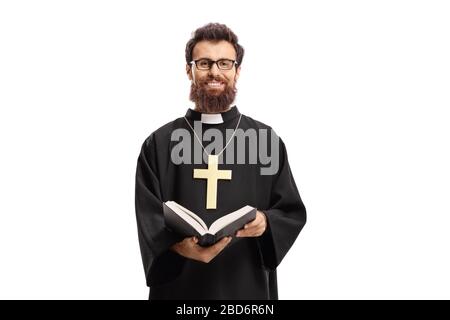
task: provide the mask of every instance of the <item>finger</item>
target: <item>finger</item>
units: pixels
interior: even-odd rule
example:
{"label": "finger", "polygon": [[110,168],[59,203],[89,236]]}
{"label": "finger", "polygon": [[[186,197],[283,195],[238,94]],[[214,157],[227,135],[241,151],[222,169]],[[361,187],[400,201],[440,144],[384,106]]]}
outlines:
{"label": "finger", "polygon": [[239,230],[236,234],[236,237],[247,237],[251,236],[253,228],[249,228],[247,229],[243,229]]}
{"label": "finger", "polygon": [[258,215],[257,217],[248,223],[244,225],[243,229],[246,229],[251,228],[256,226],[260,223],[260,219],[259,221]]}
{"label": "finger", "polygon": [[254,219],[245,225],[244,224],[244,229],[255,227],[259,227],[258,226],[265,223],[264,219],[265,220],[263,215],[259,213],[258,213]]}
{"label": "finger", "polygon": [[262,227],[262,223],[252,223],[244,226],[242,229],[238,230],[237,234],[235,235],[240,236],[247,236],[255,232],[255,230],[256,230]]}
{"label": "finger", "polygon": [[263,226],[256,226],[258,227],[254,227],[246,229],[242,229],[237,232],[236,236],[239,237],[255,237],[261,235],[265,229]]}
{"label": "finger", "polygon": [[231,240],[231,237],[225,237],[218,241],[217,243],[210,247],[213,250],[211,251],[217,254],[225,248]]}

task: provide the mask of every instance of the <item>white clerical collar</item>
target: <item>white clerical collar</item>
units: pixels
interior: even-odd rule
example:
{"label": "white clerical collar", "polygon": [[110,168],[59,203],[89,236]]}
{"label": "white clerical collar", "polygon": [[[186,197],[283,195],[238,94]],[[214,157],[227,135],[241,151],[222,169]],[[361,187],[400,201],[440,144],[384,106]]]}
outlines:
{"label": "white clerical collar", "polygon": [[221,114],[220,113],[214,114],[201,113],[201,121],[202,123],[211,124],[217,124],[222,123],[224,122]]}

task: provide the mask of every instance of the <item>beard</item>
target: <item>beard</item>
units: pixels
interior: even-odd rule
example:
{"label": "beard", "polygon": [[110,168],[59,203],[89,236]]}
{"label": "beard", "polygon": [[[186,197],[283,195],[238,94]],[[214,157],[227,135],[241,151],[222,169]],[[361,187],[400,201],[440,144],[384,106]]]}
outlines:
{"label": "beard", "polygon": [[198,82],[198,85],[191,83],[190,100],[195,103],[197,110],[203,113],[218,113],[226,111],[233,102],[235,98],[237,91],[234,83],[232,88],[222,79],[214,79],[220,81],[225,82],[225,88],[222,90],[211,89],[207,87],[207,82],[213,80],[213,78],[208,78]]}

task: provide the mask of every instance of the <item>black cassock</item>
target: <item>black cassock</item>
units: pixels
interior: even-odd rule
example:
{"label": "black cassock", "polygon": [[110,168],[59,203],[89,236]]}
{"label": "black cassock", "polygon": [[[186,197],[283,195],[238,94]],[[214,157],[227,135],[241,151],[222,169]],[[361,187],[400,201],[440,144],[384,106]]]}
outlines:
{"label": "black cassock", "polygon": [[[150,299],[278,299],[276,268],[292,245],[306,222],[306,211],[300,196],[290,169],[284,143],[279,138],[279,168],[276,174],[268,175],[261,175],[260,168],[270,166],[265,162],[249,163],[248,144],[246,150],[246,164],[237,164],[237,143],[230,143],[221,156],[218,170],[232,170],[232,180],[219,180],[217,186],[217,209],[206,209],[206,179],[193,179],[193,169],[206,169],[207,163],[194,164],[194,143],[199,143],[183,117],[165,125],[154,132],[144,141],[137,163],[135,199],[138,233],[139,241],[147,284],[150,288]],[[262,236],[258,237],[233,238],[226,248],[208,264],[185,258],[170,250],[170,246],[183,239],[165,228],[163,215],[162,202],[170,200],[175,201],[197,214],[209,225],[214,221],[224,215],[247,205],[255,207],[267,215],[268,227]],[[183,127],[191,133],[192,159],[190,163],[177,164],[171,161],[172,149],[181,142],[172,140],[172,131]],[[235,106],[222,114],[223,122],[218,124],[202,124],[202,132],[213,127],[224,133],[223,147],[228,138],[225,134],[225,130],[234,130],[241,114]],[[270,127],[243,114],[238,128],[245,130],[253,128],[256,133],[266,130],[270,138]],[[188,108],[186,117],[194,128],[194,121],[201,121],[201,113]],[[229,164],[223,163],[230,148],[234,150],[234,163]],[[212,150],[211,154],[217,154],[221,150]],[[206,146],[211,142],[206,140],[202,143]],[[266,153],[270,153],[270,143]]]}

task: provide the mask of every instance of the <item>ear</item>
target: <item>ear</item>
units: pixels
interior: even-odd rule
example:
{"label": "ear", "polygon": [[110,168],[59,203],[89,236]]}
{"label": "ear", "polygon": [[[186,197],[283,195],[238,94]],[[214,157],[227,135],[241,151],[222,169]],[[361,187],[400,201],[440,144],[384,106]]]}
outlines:
{"label": "ear", "polygon": [[237,81],[240,75],[241,66],[239,66],[236,70],[235,81]]}
{"label": "ear", "polygon": [[192,73],[191,66],[188,64],[186,64],[186,72],[188,76],[189,80],[193,81],[192,80],[192,75],[191,71]]}

